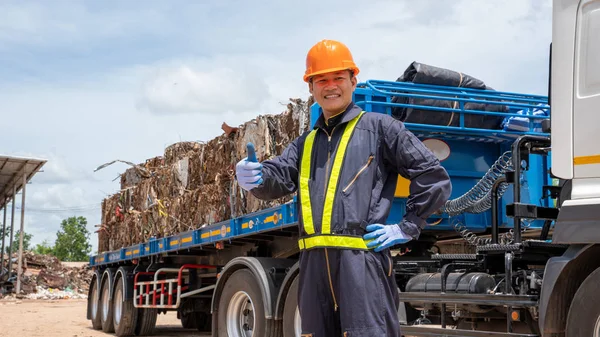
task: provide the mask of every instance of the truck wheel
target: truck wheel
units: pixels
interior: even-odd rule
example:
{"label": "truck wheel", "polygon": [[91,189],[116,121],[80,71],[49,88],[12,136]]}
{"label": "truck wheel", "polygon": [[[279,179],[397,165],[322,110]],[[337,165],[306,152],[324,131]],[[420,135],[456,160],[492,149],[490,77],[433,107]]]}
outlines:
{"label": "truck wheel", "polygon": [[212,330],[212,316],[210,313],[204,312],[196,312],[195,315],[195,322],[197,330],[201,332],[211,332]]}
{"label": "truck wheel", "polygon": [[234,272],[227,281],[223,288],[218,309],[218,337],[241,337],[266,336],[265,326],[266,324],[263,299],[261,289],[252,272],[247,269],[241,269]]}
{"label": "truck wheel", "polygon": [[302,330],[301,325],[301,320],[298,307],[298,298],[297,294],[298,290],[298,276],[292,282],[285,299],[283,315],[283,337],[301,337]]}
{"label": "truck wheel", "polygon": [[152,309],[145,308],[141,309],[138,309],[137,317],[137,321],[135,331],[136,336],[145,336],[152,335],[154,329],[156,325],[157,317],[158,314],[157,309]]}
{"label": "truck wheel", "polygon": [[91,320],[93,329],[98,330],[102,329],[102,324],[101,320],[99,306],[100,308],[100,299],[99,292],[98,279],[96,278],[92,283],[92,288],[90,292],[91,296],[88,299],[90,310]]}
{"label": "truck wheel", "polygon": [[101,321],[102,331],[109,333],[114,332],[113,315],[113,301],[111,296],[108,277],[102,281],[100,290],[101,289],[99,307]]}
{"label": "truck wheel", "polygon": [[600,268],[594,271],[586,278],[577,291],[573,298],[567,318],[566,333],[566,337],[586,336],[595,337],[600,337],[600,307],[597,302],[597,298],[593,294],[600,294]]}
{"label": "truck wheel", "polygon": [[181,315],[181,323],[183,328],[186,329],[196,329],[197,327],[196,322],[195,311],[194,313],[190,313],[184,314]]}
{"label": "truck wheel", "polygon": [[125,280],[121,277],[119,277],[115,285],[114,298],[114,317],[115,335],[120,337],[125,336],[133,336],[135,332],[137,317],[137,309],[134,307],[132,299],[126,299],[123,290]]}

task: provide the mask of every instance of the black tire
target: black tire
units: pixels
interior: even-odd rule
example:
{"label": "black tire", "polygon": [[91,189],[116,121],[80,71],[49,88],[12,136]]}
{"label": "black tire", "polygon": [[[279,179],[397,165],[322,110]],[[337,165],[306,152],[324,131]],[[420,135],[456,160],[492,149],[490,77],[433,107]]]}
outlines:
{"label": "black tire", "polygon": [[[248,269],[241,269],[234,272],[226,282],[221,293],[218,309],[218,337],[234,337],[242,333],[228,333],[228,321],[227,323],[228,312],[233,313],[238,310],[247,312],[242,316],[249,319],[247,328],[253,330],[253,336],[267,336],[266,322],[261,288],[254,276]],[[232,320],[231,324],[232,328],[241,330],[241,320]]]}
{"label": "black tire", "polygon": [[153,334],[157,319],[158,314],[157,309],[152,309],[144,308],[142,309],[138,309],[137,316],[137,321],[135,331],[136,336],[148,336]]}
{"label": "black tire", "polygon": [[88,304],[90,308],[90,315],[93,329],[98,330],[102,329],[102,325],[100,311],[100,307],[99,309],[100,303],[99,281],[96,277],[91,285],[90,294],[91,296],[88,297]]}
{"label": "black tire", "polygon": [[193,312],[195,313],[191,313],[183,314],[181,316],[181,323],[183,328],[186,329],[197,329],[196,319],[195,314],[197,313]]}
{"label": "black tire", "polygon": [[[135,332],[137,319],[137,310],[134,306],[132,299],[126,299],[123,290],[125,281],[122,277],[118,277],[115,287],[114,296],[114,307],[121,305],[121,317],[114,317],[115,335],[120,337],[125,336],[133,336]],[[114,309],[113,312],[117,313],[119,311]]]}
{"label": "black tire", "polygon": [[296,312],[298,305],[298,277],[295,277],[291,284],[285,299],[284,305],[283,316],[283,337],[300,337],[300,336],[295,329]]}
{"label": "black tire", "polygon": [[595,294],[600,293],[600,267],[590,274],[584,281],[578,289],[573,298],[567,318],[566,331],[566,337],[593,336],[597,336],[598,330],[600,326],[596,326],[600,323],[600,309]]}
{"label": "black tire", "polygon": [[203,332],[211,332],[212,330],[212,315],[208,312],[195,312],[195,324],[198,331]]}
{"label": "black tire", "polygon": [[109,281],[108,276],[101,281],[100,295],[100,299],[98,307],[100,315],[101,327],[103,332],[110,333],[114,332],[113,315],[113,299],[110,292]]}

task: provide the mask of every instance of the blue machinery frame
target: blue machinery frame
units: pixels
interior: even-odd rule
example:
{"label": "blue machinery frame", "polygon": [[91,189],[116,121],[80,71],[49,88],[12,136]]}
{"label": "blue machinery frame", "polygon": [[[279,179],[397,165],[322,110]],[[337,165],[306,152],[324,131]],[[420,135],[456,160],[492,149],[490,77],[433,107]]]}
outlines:
{"label": "blue machinery frame", "polygon": [[[534,124],[550,116],[533,116],[534,109],[550,110],[547,97],[489,90],[470,89],[377,80],[371,80],[358,84],[353,100],[366,111],[390,114],[393,107],[403,107],[459,114],[460,126],[451,126],[405,123],[406,127],[421,139],[434,138],[447,142],[451,150],[451,155],[441,163],[449,171],[453,184],[452,198],[456,198],[471,189],[501,154],[510,149],[513,140],[522,134],[548,135],[535,131]],[[201,249],[205,246],[298,225],[298,219],[296,197],[292,202],[213,224],[197,229],[162,238],[151,239],[143,243],[91,256],[89,262],[92,267],[115,264],[140,258],[194,248]],[[548,173],[550,158],[531,156],[530,169],[525,177],[530,190],[524,189],[524,203],[528,199],[541,206],[549,206],[550,199],[542,195],[542,186],[552,184]],[[465,128],[465,114],[510,117],[528,117],[530,122],[529,131],[511,131],[500,129]],[[392,103],[393,97],[401,97],[446,100],[459,103],[457,108],[444,108],[411,104]],[[479,214],[464,214],[463,222],[470,231],[482,232],[491,226],[490,211]],[[467,102],[505,105],[509,107],[508,114],[464,109]],[[399,223],[404,213],[406,198],[396,198],[389,217],[388,223]],[[454,229],[446,215],[441,218],[433,216],[429,222],[438,224],[426,227],[426,231],[446,231]],[[321,112],[320,107],[315,103],[311,108],[310,121],[313,126]],[[512,189],[508,188],[502,199],[502,207],[512,200]],[[503,212],[500,227],[512,227],[512,223]],[[542,227],[539,221],[531,224],[532,229]]]}

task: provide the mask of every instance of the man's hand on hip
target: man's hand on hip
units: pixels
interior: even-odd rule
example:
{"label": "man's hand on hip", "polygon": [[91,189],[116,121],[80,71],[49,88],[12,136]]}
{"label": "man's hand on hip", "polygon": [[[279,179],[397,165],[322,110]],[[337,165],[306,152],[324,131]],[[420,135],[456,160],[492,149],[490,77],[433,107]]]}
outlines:
{"label": "man's hand on hip", "polygon": [[258,163],[255,152],[254,146],[252,143],[248,143],[247,146],[248,156],[237,163],[236,168],[236,176],[239,184],[244,190],[249,191],[254,188],[258,186],[262,183],[262,164]]}
{"label": "man's hand on hip", "polygon": [[411,241],[412,237],[404,233],[398,225],[394,224],[390,225],[376,224],[371,224],[365,228],[368,233],[363,236],[363,240],[373,240],[367,243],[367,247],[370,248],[376,247],[373,251],[378,252],[384,250],[398,244],[402,244]]}

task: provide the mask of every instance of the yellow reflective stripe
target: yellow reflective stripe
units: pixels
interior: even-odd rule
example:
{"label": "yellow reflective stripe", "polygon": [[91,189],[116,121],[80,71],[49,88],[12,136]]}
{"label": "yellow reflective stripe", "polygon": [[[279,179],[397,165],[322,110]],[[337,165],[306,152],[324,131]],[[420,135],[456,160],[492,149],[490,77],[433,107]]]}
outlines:
{"label": "yellow reflective stripe", "polygon": [[371,240],[365,240],[360,237],[347,236],[335,235],[317,235],[314,236],[303,238],[298,241],[299,247],[301,250],[315,248],[319,248],[332,247],[341,248],[358,249],[369,250],[367,243]]}
{"label": "yellow reflective stripe", "polygon": [[600,155],[592,155],[588,156],[583,156],[575,157],[574,160],[574,165],[582,165],[595,164],[599,164],[600,162]]}
{"label": "yellow reflective stripe", "polygon": [[303,150],[300,177],[300,197],[304,227],[307,234],[314,234],[315,232],[313,221],[312,210],[310,196],[309,186],[308,184],[310,176],[312,149],[316,132],[316,130],[311,131],[305,139],[305,144]]}
{"label": "yellow reflective stripe", "polygon": [[325,202],[323,212],[323,216],[321,234],[330,234],[331,230],[330,228],[335,194],[337,187],[342,164],[348,143],[356,124],[364,112],[361,112],[358,116],[349,122],[346,126],[338,147],[332,168],[327,191],[325,198]]}

